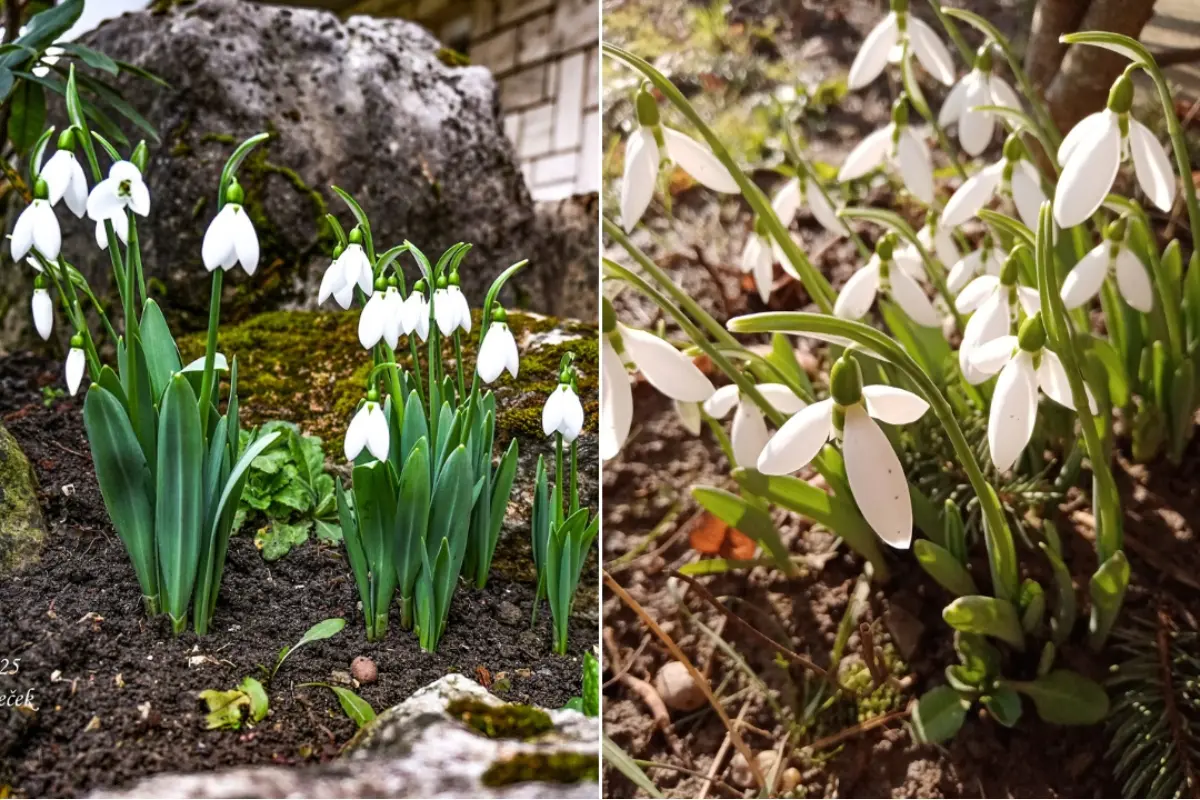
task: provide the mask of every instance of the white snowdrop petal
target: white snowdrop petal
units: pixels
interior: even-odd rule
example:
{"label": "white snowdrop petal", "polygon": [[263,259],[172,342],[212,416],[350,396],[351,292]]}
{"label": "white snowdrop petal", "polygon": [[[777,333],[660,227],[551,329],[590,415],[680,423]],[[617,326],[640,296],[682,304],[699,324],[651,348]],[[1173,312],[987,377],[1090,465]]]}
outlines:
{"label": "white snowdrop petal", "polygon": [[68,150],[58,150],[54,154],[37,175],[46,182],[49,202],[53,205],[58,203],[64,196],[70,184],[71,178],[71,172],[68,162],[74,159]]}
{"label": "white snowdrop petal", "polygon": [[575,393],[568,387],[563,392],[564,396],[562,409],[563,415],[563,421],[560,429],[566,442],[571,443],[578,437],[582,430],[584,422],[584,411],[581,402]]}
{"label": "white snowdrop petal", "polygon": [[369,418],[370,414],[368,404],[364,404],[353,417],[344,437],[344,454],[347,460],[352,461],[356,459],[366,445],[370,428]]}
{"label": "white snowdrop petal", "polygon": [[1111,112],[1106,109],[1086,116],[1063,138],[1056,155],[1056,160],[1060,166],[1064,166],[1076,148],[1082,143],[1094,140],[1099,131],[1108,125]]}
{"label": "white snowdrop petal", "polygon": [[888,13],[871,31],[865,39],[850,68],[847,80],[848,88],[853,91],[864,87],[880,75],[887,65],[890,51],[897,44],[899,36],[898,22],[895,13]]}
{"label": "white snowdrop petal", "polygon": [[956,263],[960,256],[960,252],[951,232],[953,226],[947,224],[943,221],[940,225],[933,239],[933,253],[943,265],[950,265]]}
{"label": "white snowdrop petal", "polygon": [[910,546],[912,534],[912,508],[908,484],[901,464],[887,437],[879,426],[859,404],[846,408],[842,447],[847,478],[855,501],[867,522],[881,539],[891,547],[905,549]]}
{"label": "white snowdrop petal", "polygon": [[1136,178],[1144,193],[1160,210],[1169,211],[1173,206],[1176,190],[1176,181],[1169,157],[1162,144],[1144,124],[1130,116],[1129,121],[1129,146],[1134,165]]}
{"label": "white snowdrop petal", "polygon": [[837,297],[834,308],[834,315],[845,319],[861,319],[868,312],[875,300],[879,285],[879,266],[877,257],[873,255],[871,260],[848,280]]}
{"label": "white snowdrop petal", "polygon": [[668,157],[701,184],[717,192],[736,193],[740,192],[740,188],[728,171],[707,146],[676,130],[663,126],[662,129]]}
{"label": "white snowdrop petal", "polygon": [[944,85],[951,86],[955,81],[955,71],[952,57],[947,47],[930,26],[920,18],[910,14],[908,18],[909,38],[918,60],[929,74]]}
{"label": "white snowdrop petal", "polygon": [[638,330],[618,325],[628,355],[649,382],[661,393],[670,398],[683,401],[702,402],[714,392],[714,388],[709,380],[696,366],[693,361],[660,337]]}
{"label": "white snowdrop petal", "polygon": [[231,206],[227,206],[213,218],[208,227],[202,242],[202,261],[207,271],[211,272],[223,265],[234,246],[230,228],[231,218],[227,210]]}
{"label": "white snowdrop petal", "polygon": [[1041,303],[1039,294],[1037,290],[1030,287],[1018,286],[1016,291],[1018,302],[1021,308],[1027,316],[1032,316],[1040,312],[1041,308]]}
{"label": "white snowdrop petal", "polygon": [[806,195],[809,208],[813,216],[822,227],[829,232],[838,235],[845,235],[847,231],[846,224],[837,215],[836,211],[819,188],[815,187],[810,182]]}
{"label": "white snowdrop petal", "polygon": [[502,323],[494,323],[485,335],[477,355],[476,363],[477,373],[484,382],[489,384],[496,380],[503,371],[504,367],[503,345],[500,330]]}
{"label": "white snowdrop petal", "polygon": [[387,459],[390,443],[390,431],[387,417],[379,404],[371,404],[371,409],[368,421],[367,448],[376,459],[383,461]]}
{"label": "white snowdrop petal", "polygon": [[43,340],[48,340],[52,332],[54,318],[52,301],[48,291],[44,289],[34,289],[31,301],[32,314],[37,332]]}
{"label": "white snowdrop petal", "polygon": [[1013,356],[1018,344],[1017,336],[1006,335],[978,345],[972,349],[969,356],[970,364],[978,371],[988,376],[994,375],[1000,371]]}
{"label": "white snowdrop petal", "polygon": [[120,160],[113,163],[109,168],[108,178],[118,183],[125,181],[134,182],[142,181],[142,174],[138,167],[130,161],[124,160]]}
{"label": "white snowdrop petal", "polygon": [[1110,125],[1098,130],[1095,138],[1082,143],[1072,151],[1072,155],[1062,170],[1054,197],[1054,217],[1059,226],[1065,228],[1080,224],[1088,219],[1100,206],[1111,188],[1119,167],[1121,142],[1120,133],[1113,116]]}
{"label": "white snowdrop petal", "polygon": [[34,210],[32,205],[21,212],[16,221],[10,241],[10,253],[14,262],[19,261],[27,255],[33,247],[34,241],[34,230],[36,218],[36,214],[30,213]]}
{"label": "white snowdrop petal", "polygon": [[995,293],[1000,285],[999,278],[992,275],[984,275],[973,278],[958,295],[955,304],[956,309],[961,313],[971,313],[980,307],[988,297]]}
{"label": "white snowdrop petal", "polygon": [[646,211],[654,194],[660,158],[652,131],[639,127],[627,140],[625,150],[625,164],[621,190],[620,208],[622,224],[626,232],[630,232]]}
{"label": "white snowdrop petal", "polygon": [[100,250],[107,250],[108,246],[107,232],[102,221],[95,222],[95,241]]}
{"label": "white snowdrop petal", "polygon": [[77,159],[72,156],[71,161],[69,183],[63,198],[72,212],[78,218],[82,218],[86,213],[88,193],[87,179],[83,170]]}
{"label": "white snowdrop petal", "polygon": [[348,310],[353,303],[354,299],[354,291],[356,284],[352,282],[347,282],[340,288],[334,291],[333,296],[335,300],[341,308]]}
{"label": "white snowdrop petal", "polygon": [[255,273],[259,261],[260,249],[258,237],[250,218],[243,207],[238,206],[236,212],[231,215],[231,224],[232,244],[237,256],[245,272],[250,276]]}
{"label": "white snowdrop petal", "polygon": [[773,209],[785,227],[791,224],[799,210],[802,201],[800,181],[797,177],[787,181],[772,199],[771,204]]}
{"label": "white snowdrop petal", "polygon": [[629,378],[620,357],[612,346],[607,336],[603,336],[601,356],[602,380],[599,435],[599,452],[602,460],[612,459],[619,453],[628,437],[632,420],[632,394]]}
{"label": "white snowdrop petal", "polygon": [[89,195],[87,203],[87,214],[92,220],[100,221],[111,218],[124,211],[125,204],[117,194],[117,187],[111,177],[100,182],[94,187]]}
{"label": "white snowdrop petal", "polygon": [[1132,308],[1147,314],[1154,308],[1154,293],[1147,269],[1135,253],[1123,245],[1119,250],[1115,263],[1115,274],[1118,287],[1122,296]]}
{"label": "white snowdrop petal", "polygon": [[1030,440],[1035,422],[1037,405],[1037,393],[1036,380],[1030,354],[1022,351],[1002,369],[993,394],[988,426],[988,442],[993,463],[1002,473],[1013,467]]}
{"label": "white snowdrop petal", "polygon": [[802,468],[812,460],[829,439],[833,405],[833,399],[826,399],[808,406],[790,418],[766,444],[757,462],[757,467],[760,472],[771,475],[789,474]]}
{"label": "white snowdrop petal", "polygon": [[891,270],[889,277],[891,297],[910,319],[917,324],[926,327],[938,327],[941,323],[940,316],[920,285],[909,275],[901,269]]}
{"label": "white snowdrop petal", "polygon": [[928,402],[914,393],[898,387],[877,384],[862,387],[862,391],[868,413],[878,420],[891,424],[900,425],[913,423],[922,417],[929,408]]}
{"label": "white snowdrop petal", "polygon": [[502,332],[502,348],[504,356],[504,362],[505,368],[509,373],[512,378],[517,379],[519,371],[519,353],[515,339],[511,330],[505,325]]}
{"label": "white snowdrop petal", "polygon": [[919,280],[925,277],[925,270],[924,263],[919,254],[913,246],[909,245],[905,249],[897,250],[894,254],[892,265],[911,278]]}
{"label": "white snowdrop petal", "polygon": [[838,173],[837,180],[843,182],[860,178],[883,164],[887,157],[890,149],[893,126],[890,124],[871,133],[856,145],[847,156]]}
{"label": "white snowdrop petal", "polygon": [[965,181],[955,192],[947,203],[941,217],[941,224],[952,228],[974,218],[978,213],[993,197],[1002,177],[1004,167],[1003,163],[996,163],[988,166]]}
{"label": "white snowdrop petal", "polygon": [[975,107],[992,104],[989,88],[982,78],[970,83],[965,100],[965,107],[959,118],[959,139],[963,148],[969,155],[976,156],[983,152],[991,141],[995,128],[993,113],[971,110]]}
{"label": "white snowdrop petal", "polygon": [[971,73],[956,83],[947,95],[938,114],[937,120],[940,127],[945,128],[957,122],[967,105],[966,101],[970,83],[970,78],[976,73]]}
{"label": "white snowdrop petal", "polygon": [[562,423],[564,409],[563,408],[564,396],[560,389],[556,387],[549,395],[543,407],[542,422],[544,435],[549,436],[557,431]]}
{"label": "white snowdrop petal", "polygon": [[703,402],[703,410],[710,416],[717,419],[721,419],[727,416],[737,404],[739,399],[738,387],[734,384],[729,384],[716,389],[708,399]]}
{"label": "white snowdrop petal", "polygon": [[1103,241],[1086,254],[1066,276],[1061,287],[1061,296],[1065,307],[1069,310],[1082,306],[1098,294],[1108,272],[1109,246],[1108,241]]}
{"label": "white snowdrop petal", "polygon": [[702,423],[701,406],[697,403],[673,401],[674,407],[677,415],[685,430],[693,436],[699,436],[702,428]]}
{"label": "white snowdrop petal", "polygon": [[1014,203],[1022,222],[1032,230],[1036,230],[1041,205],[1047,199],[1040,186],[1040,182],[1021,169],[1015,169],[1012,177],[1010,186]]}
{"label": "white snowdrop petal", "polygon": [[972,385],[980,384],[990,376],[976,369],[971,362],[971,356],[976,349],[986,343],[1010,333],[1010,310],[1007,298],[1003,292],[995,292],[983,302],[966,324],[959,352],[959,365],[965,379]]}
{"label": "white snowdrop petal", "polygon": [[[772,253],[775,262],[780,264],[784,271],[790,276],[798,281],[802,281],[800,274],[776,240],[772,239],[771,245]],[[795,235],[789,232],[789,237],[797,247],[803,251],[804,246],[804,242]]]}
{"label": "white snowdrop petal", "polygon": [[72,347],[69,352],[65,364],[65,379],[71,396],[75,396],[81,383],[84,372],[86,361],[84,351],[80,348]]}
{"label": "white snowdrop petal", "polygon": [[439,329],[444,336],[449,336],[455,328],[457,319],[456,310],[451,303],[447,289],[437,289],[434,293],[434,317]]}
{"label": "white snowdrop petal", "polygon": [[318,304],[323,304],[336,291],[342,288],[344,284],[343,274],[339,265],[335,260],[326,270],[324,274],[319,288],[318,297]]}
{"label": "white snowdrop petal", "polygon": [[896,160],[899,172],[908,191],[924,203],[931,204],[934,198],[933,166],[928,149],[909,128],[901,132],[897,147]]}
{"label": "white snowdrop petal", "polygon": [[769,433],[761,411],[752,403],[742,403],[737,406],[732,424],[730,437],[734,456],[738,466],[750,469],[755,468],[769,438]]}
{"label": "white snowdrop petal", "polygon": [[783,384],[773,383],[764,383],[757,386],[758,390],[771,406],[783,414],[790,415],[797,413],[808,405],[793,392],[791,388]]}
{"label": "white snowdrop petal", "polygon": [[1036,371],[1037,382],[1044,394],[1055,402],[1074,411],[1075,407],[1068,377],[1059,357],[1052,351],[1043,349],[1041,353],[1041,360]]}
{"label": "white snowdrop petal", "polygon": [[1005,79],[993,74],[987,79],[991,97],[991,104],[1011,108],[1015,110],[1022,110],[1022,105],[1018,95]]}
{"label": "white snowdrop petal", "polygon": [[358,335],[361,345],[366,349],[370,350],[382,339],[385,325],[386,310],[382,295],[377,293],[368,300],[360,313],[358,324]]}
{"label": "white snowdrop petal", "polygon": [[150,211],[150,198],[148,189],[143,181],[139,179],[130,183],[128,204],[130,209],[135,213],[142,216],[147,216]]}
{"label": "white snowdrop petal", "polygon": [[58,221],[50,204],[44,200],[35,200],[29,212],[34,215],[32,231],[34,246],[47,260],[53,261],[58,258],[61,248],[61,231]]}

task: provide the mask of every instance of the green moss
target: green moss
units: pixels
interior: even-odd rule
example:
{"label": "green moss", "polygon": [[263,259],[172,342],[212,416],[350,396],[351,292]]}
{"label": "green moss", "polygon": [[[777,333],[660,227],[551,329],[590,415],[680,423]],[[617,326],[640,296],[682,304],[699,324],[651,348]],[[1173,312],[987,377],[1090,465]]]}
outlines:
{"label": "green moss", "polygon": [[0,575],[23,567],[36,561],[45,537],[42,516],[38,499],[36,478],[27,458],[13,437],[0,424]]}
{"label": "green moss", "polygon": [[[854,701],[843,706],[842,720],[848,724],[861,723],[899,709],[905,698],[895,681],[886,681],[872,689],[874,682],[867,665],[858,659],[848,664],[843,675],[843,686],[856,693]],[[898,679],[907,674],[908,668],[898,654],[893,644],[887,643],[877,651],[888,677]]]}
{"label": "green moss", "polygon": [[530,739],[553,729],[554,725],[547,713],[531,706],[518,704],[493,705],[469,698],[460,698],[450,702],[446,709],[448,713],[491,739]]}
{"label": "green moss", "polygon": [[582,753],[563,752],[559,753],[536,753],[520,754],[492,763],[482,776],[482,783],[486,786],[497,787],[532,781],[536,781],[565,784],[599,780],[596,756]]}
{"label": "green moss", "polygon": [[440,62],[449,67],[453,68],[470,66],[471,60],[467,55],[448,47],[442,47],[437,51],[436,56]]}
{"label": "green moss", "polygon": [[215,143],[234,146],[240,143],[233,135],[214,132],[208,132],[202,135],[200,139],[201,143]]}

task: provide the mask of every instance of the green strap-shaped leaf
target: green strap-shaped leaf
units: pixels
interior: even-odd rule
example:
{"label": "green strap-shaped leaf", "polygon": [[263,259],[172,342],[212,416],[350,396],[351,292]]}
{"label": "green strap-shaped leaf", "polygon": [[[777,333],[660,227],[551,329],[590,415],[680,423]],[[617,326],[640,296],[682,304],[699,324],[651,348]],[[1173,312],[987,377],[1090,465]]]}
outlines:
{"label": "green strap-shaped leaf", "polygon": [[158,557],[164,583],[165,605],[177,633],[183,629],[200,559],[204,508],[203,487],[204,443],[197,400],[191,386],[183,376],[177,374],[169,383],[164,394],[158,434],[158,471],[155,510]]}
{"label": "green strap-shaped leaf", "polygon": [[238,382],[238,365],[236,355],[232,360],[230,366],[230,389],[226,417],[228,421],[228,434],[230,446],[231,459],[236,462],[240,456],[240,413],[237,390]]}
{"label": "green strap-shaped leaf", "polygon": [[111,392],[101,386],[94,386],[87,393],[84,405],[84,420],[97,478],[105,505],[117,533],[127,549],[144,596],[152,599],[158,597],[158,583],[153,502],[153,482],[140,445],[135,436],[121,401]]}
{"label": "green strap-shaped leaf", "polygon": [[369,464],[355,467],[353,476],[360,537],[368,569],[372,610],[375,618],[369,627],[374,629],[374,640],[382,637],[386,631],[387,617],[396,587],[395,549],[395,518],[397,507],[395,491],[386,463],[376,461]]}
{"label": "green strap-shaped leaf", "polygon": [[173,375],[181,370],[182,366],[177,347],[161,310],[153,298],[146,301],[142,316],[140,340],[143,345],[153,397],[157,400],[162,394]]}
{"label": "green strap-shaped leaf", "polygon": [[338,513],[347,554],[363,606],[364,615],[370,636],[375,618],[370,588],[369,568],[359,531],[355,510],[351,507],[340,481],[336,481],[336,488]]}
{"label": "green strap-shaped leaf", "polygon": [[518,440],[514,437],[495,471],[491,488],[489,533],[487,563],[490,565],[498,540],[508,506],[508,499],[511,493],[519,458]]}
{"label": "green strap-shaped leaf", "polygon": [[919,539],[913,542],[913,551],[921,567],[938,583],[956,596],[975,595],[979,592],[968,570],[947,550],[928,540]]}
{"label": "green strap-shaped leaf", "polygon": [[400,477],[396,517],[394,550],[398,586],[401,596],[407,600],[412,599],[417,578],[422,566],[422,553],[425,549],[429,518],[431,490],[427,440],[423,438],[418,440],[407,460]]}
{"label": "green strap-shaped leaf", "polygon": [[10,115],[8,123],[8,136],[18,154],[25,154],[30,150],[42,133],[46,123],[46,106],[44,90],[41,85],[29,80],[22,80],[17,86],[10,100]]}
{"label": "green strap-shaped leaf", "polygon": [[159,425],[158,414],[148,375],[148,368],[139,336],[135,333],[126,343],[127,350],[124,370],[120,376],[125,390],[131,423],[145,454],[152,474],[157,475],[157,460],[158,450],[156,440]]}
{"label": "green strap-shaped leaf", "polygon": [[400,452],[401,464],[406,463],[413,449],[419,440],[424,439],[428,442],[429,432],[421,399],[418,393],[414,390],[408,394],[404,415],[404,422],[402,427]]}
{"label": "green strap-shaped leaf", "polygon": [[533,506],[531,517],[531,547],[538,579],[537,593],[535,599],[535,608],[538,601],[546,596],[546,568],[551,515],[549,488],[544,456],[539,455],[536,471]]}

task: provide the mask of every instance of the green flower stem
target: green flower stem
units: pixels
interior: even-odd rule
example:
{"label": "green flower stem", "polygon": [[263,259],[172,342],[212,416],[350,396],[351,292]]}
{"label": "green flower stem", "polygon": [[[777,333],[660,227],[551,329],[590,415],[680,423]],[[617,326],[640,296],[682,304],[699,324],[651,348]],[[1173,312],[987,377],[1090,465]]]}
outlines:
{"label": "green flower stem", "polygon": [[[74,329],[83,336],[85,353],[88,365],[89,375],[92,382],[97,382],[102,367],[84,316],[69,277],[62,267],[61,257],[56,267],[34,249],[34,254],[43,266],[43,271],[50,276],[64,310]],[[69,295],[64,289],[64,283],[72,289]],[[56,272],[61,269],[64,274],[60,277]]]}
{"label": "green flower stem", "polygon": [[605,53],[623,62],[644,75],[695,127],[711,148],[714,155],[730,173],[757,217],[761,220],[801,277],[801,283],[820,309],[831,314],[836,294],[824,276],[815,269],[804,253],[789,236],[787,230],[775,213],[766,194],[739,167],[721,141],[695,110],[681,92],[669,80],[643,59],[615,45],[605,42],[602,46]]}
{"label": "green flower stem", "polygon": [[219,268],[213,271],[211,288],[208,327],[206,336],[205,359],[201,385],[200,402],[201,431],[207,439],[208,417],[214,385],[214,367],[217,348],[220,308],[224,270]]}
{"label": "green flower stem", "polygon": [[[808,388],[804,387],[765,358],[757,353],[741,346],[731,348],[721,345],[716,345],[716,349],[722,354],[732,359],[745,359],[750,366],[751,371],[756,373],[761,378],[766,378],[782,384],[807,403],[812,403],[817,399]],[[698,345],[684,351],[692,355],[696,355],[704,352]]]}
{"label": "green flower stem", "polygon": [[1053,224],[1050,201],[1045,201],[1041,207],[1036,253],[1040,296],[1047,332],[1064,364],[1094,477],[1094,501],[1098,510],[1096,544],[1099,563],[1103,564],[1123,547],[1123,524],[1117,487],[1111,471],[1109,457],[1098,431],[1096,421],[1090,409],[1083,368],[1084,359],[1073,334],[1070,321],[1061,299],[1059,281],[1053,262]]}
{"label": "green flower stem", "polygon": [[460,398],[465,397],[466,393],[465,374],[462,353],[460,330],[456,328],[453,335],[453,342],[456,364],[457,384]]}
{"label": "green flower stem", "polygon": [[411,360],[411,366],[410,373],[415,380],[418,397],[421,398],[425,397],[424,383],[421,372],[419,356],[419,350],[417,346],[417,333],[414,331],[407,336]]}
{"label": "green flower stem", "polygon": [[580,500],[578,474],[578,448],[573,440],[570,446],[570,514],[573,514],[580,509]]}
{"label": "green flower stem", "polygon": [[127,210],[129,230],[129,246],[128,250],[129,262],[125,265],[136,274],[137,283],[143,303],[148,299],[140,249],[140,243],[137,231],[136,216],[132,211]]}
{"label": "green flower stem", "polygon": [[[123,296],[126,334],[130,336],[140,331],[140,324],[136,309],[136,291],[134,281],[136,271],[132,263],[126,262],[125,285]],[[140,246],[135,225],[131,220],[129,233],[128,258],[132,261],[135,252]],[[131,216],[131,212],[125,211]]]}
{"label": "green flower stem", "polygon": [[563,487],[566,477],[564,467],[564,453],[563,438],[561,433],[555,432],[555,439],[556,468],[555,477],[555,487],[553,493],[553,504],[555,516],[558,526],[565,520],[563,501]]}
{"label": "green flower stem", "polygon": [[[702,411],[702,418],[710,430],[719,447],[726,457],[732,469],[742,466],[738,464],[737,460],[734,453],[731,441],[723,426],[720,421],[707,414]],[[754,468],[754,465],[749,465],[750,470]]]}
{"label": "green flower stem", "polygon": [[975,50],[969,45],[956,24],[947,15],[943,9],[939,0],[929,0],[929,5],[938,21],[943,27],[958,50],[964,62],[971,68],[975,60]]}
{"label": "green flower stem", "polygon": [[802,312],[767,312],[740,317],[730,321],[729,327],[733,332],[754,333],[778,332],[838,337],[852,341],[886,359],[905,373],[939,419],[976,494],[985,519],[984,529],[994,590],[1000,599],[1016,602],[1019,591],[1019,578],[1015,545],[1000,503],[993,487],[988,483],[960,426],[954,410],[933,381],[896,341],[866,324],[825,315]]}

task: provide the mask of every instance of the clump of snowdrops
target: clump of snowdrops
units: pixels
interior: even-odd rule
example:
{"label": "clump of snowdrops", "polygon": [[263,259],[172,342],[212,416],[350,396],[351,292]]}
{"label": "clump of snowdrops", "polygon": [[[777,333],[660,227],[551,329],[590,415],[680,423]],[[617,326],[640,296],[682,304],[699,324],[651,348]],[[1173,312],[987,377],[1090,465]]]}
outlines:
{"label": "clump of snowdrops", "polygon": [[[942,614],[954,633],[959,662],[946,667],[947,682],[922,696],[913,720],[918,736],[935,742],[953,737],[977,703],[1004,726],[1017,724],[1026,697],[1044,720],[1065,724],[1095,723],[1106,715],[1109,701],[1099,683],[1058,665],[1060,647],[1078,640],[1100,650],[1119,612],[1131,573],[1122,549],[1122,513],[1111,467],[1118,425],[1131,437],[1134,457],[1148,459],[1163,453],[1177,464],[1193,432],[1200,333],[1200,256],[1186,258],[1178,240],[1160,249],[1144,205],[1171,210],[1181,181],[1193,239],[1200,242],[1200,217],[1187,152],[1168,87],[1151,55],[1136,41],[1114,33],[1086,32],[1063,37],[1068,45],[1105,47],[1130,59],[1103,108],[1062,137],[1006,40],[988,21],[972,12],[929,4],[961,56],[962,70],[934,28],[910,13],[906,0],[892,0],[891,10],[867,37],[850,70],[849,87],[859,90],[891,68],[902,87],[887,125],[858,142],[828,185],[802,153],[793,153],[782,189],[770,199],[744,172],[678,89],[645,60],[609,44],[604,52],[642,76],[619,192],[621,227],[605,218],[605,233],[628,253],[629,267],[606,258],[603,275],[648,297],[684,335],[680,345],[622,323],[606,299],[603,312],[601,456],[613,459],[629,434],[633,411],[628,366],[675,403],[695,434],[706,423],[727,454],[739,493],[699,486],[693,493],[711,512],[758,541],[770,562],[789,574],[795,569],[767,510],[774,503],[832,530],[865,560],[873,580],[887,581],[891,557],[911,549],[921,567],[954,597]],[[816,311],[759,313],[719,324],[627,238],[653,199],[663,163],[672,163],[715,192],[740,193],[755,217],[741,260],[765,303],[771,294],[774,263],[802,284]],[[1020,550],[996,486],[1053,471],[1059,486],[1084,485],[1092,499],[1096,529],[1085,625],[1059,536],[1048,518],[1033,524]],[[932,416],[948,441],[970,497],[936,505],[902,467],[923,457],[916,425]],[[862,265],[837,294],[787,230],[803,205],[829,233],[854,240]],[[911,208],[925,209],[920,228],[892,209],[842,206],[845,184],[884,174]],[[1137,72],[1147,74],[1165,110],[1172,154],[1130,113]],[[791,335],[827,342],[832,363],[827,387],[815,387],[795,360]],[[937,194],[930,138],[962,179],[947,201]],[[917,68],[950,91],[936,116],[927,101]],[[982,415],[987,419],[986,447],[974,447],[959,421]],[[718,389],[692,361],[702,353],[729,383]],[[973,249],[960,226],[979,219],[986,234]],[[671,110],[700,134],[695,140],[663,122]],[[1123,165],[1133,176],[1134,197],[1113,192]],[[849,223],[866,223],[880,232],[872,249]],[[749,345],[734,334],[772,334],[770,349]],[[977,51],[967,46],[959,22],[982,34]],[[794,476],[811,466],[828,490]],[[1106,335],[1088,321],[1098,301]],[[983,545],[987,574],[970,558]],[[718,421],[733,413],[729,433]]]}
{"label": "clump of snowdrops", "polygon": [[[244,194],[235,177],[244,157],[268,135],[253,136],[236,148],[223,169],[217,191],[218,213],[207,229],[200,258],[213,278],[205,356],[185,367],[163,314],[147,291],[138,236],[138,218],[149,215],[152,201],[142,176],[148,154],[144,141],[126,158],[100,134],[88,128],[72,68],[64,91],[70,126],[57,137],[55,152],[45,159],[55,129],[46,130],[31,151],[29,176],[34,198],[18,217],[11,238],[11,257],[37,270],[31,306],[37,332],[46,340],[52,335],[57,306],[72,331],[64,376],[71,395],[78,393],[86,373],[90,381],[84,405],[84,417],[99,486],[113,526],[127,549],[149,614],[167,613],[176,635],[186,629],[190,613],[197,634],[207,634],[214,612],[233,522],[250,462],[275,439],[276,433],[241,441],[237,392],[237,362],[216,351],[223,272],[238,264],[253,276],[259,255],[258,237],[242,205]],[[94,225],[96,244],[109,253],[123,316],[111,318],[84,277],[61,252],[62,236],[58,217],[63,207]],[[98,318],[116,355],[116,364],[105,364],[88,324],[87,309]],[[218,371],[230,373],[230,388],[222,415]],[[101,167],[101,157],[110,161],[106,177]]]}

